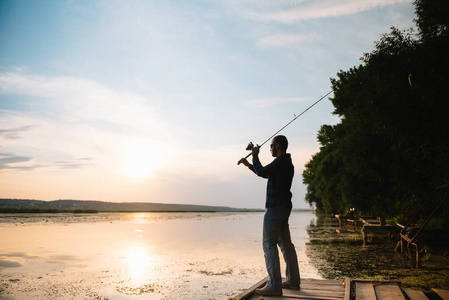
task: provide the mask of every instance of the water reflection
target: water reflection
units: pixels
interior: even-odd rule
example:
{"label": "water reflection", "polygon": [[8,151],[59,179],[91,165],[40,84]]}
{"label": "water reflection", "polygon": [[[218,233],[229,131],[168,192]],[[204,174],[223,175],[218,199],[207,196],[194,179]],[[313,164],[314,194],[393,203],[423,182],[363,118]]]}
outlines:
{"label": "water reflection", "polygon": [[147,222],[151,220],[151,214],[149,213],[133,213],[135,214],[131,214],[132,218],[132,220],[131,220],[133,223],[141,225],[144,224],[149,223]]}
{"label": "water reflection", "polygon": [[23,265],[17,262],[5,260],[0,259],[0,268],[9,268],[20,267]]}
{"label": "water reflection", "polygon": [[[65,299],[77,294],[80,299],[185,299],[228,299],[241,289],[245,289],[266,276],[261,237],[263,213],[105,213],[92,215],[55,214],[51,216],[36,214],[3,219],[0,215],[0,263],[10,267],[0,266],[0,277],[5,278],[6,285],[0,287],[14,299]],[[301,275],[310,278],[320,278],[315,268],[310,264],[305,252],[308,236],[305,228],[315,216],[311,213],[293,212],[290,221],[292,238],[298,250]]]}
{"label": "water reflection", "polygon": [[125,259],[126,269],[131,282],[137,284],[141,284],[146,281],[150,277],[150,273],[153,266],[154,258],[152,258],[149,247],[139,246],[135,246],[125,250]]}

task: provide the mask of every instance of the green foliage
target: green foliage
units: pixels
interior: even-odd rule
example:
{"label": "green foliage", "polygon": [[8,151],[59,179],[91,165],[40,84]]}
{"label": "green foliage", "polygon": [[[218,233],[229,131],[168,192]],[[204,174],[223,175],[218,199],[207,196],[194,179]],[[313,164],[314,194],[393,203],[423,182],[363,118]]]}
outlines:
{"label": "green foliage", "polygon": [[317,134],[321,148],[306,165],[302,179],[307,186],[306,202],[315,205],[321,213],[341,213],[353,208],[362,213],[401,217],[410,215],[437,186],[449,182],[449,148],[449,124],[448,120],[449,102],[445,88],[449,86],[448,69],[449,65],[448,13],[432,17],[428,13],[438,7],[447,9],[448,5],[442,0],[435,1],[425,0],[416,2],[420,35],[416,34],[411,30],[401,31],[393,27],[390,33],[383,35],[373,51],[362,56],[362,65],[338,73],[331,81],[335,95],[331,100],[335,108],[334,113],[342,119],[336,126],[323,125]]}
{"label": "green foliage", "polygon": [[419,18],[415,21],[418,27],[423,40],[427,41],[442,38],[440,39],[444,39],[448,37],[449,33],[449,1],[441,0],[419,0],[415,2],[416,12]]}

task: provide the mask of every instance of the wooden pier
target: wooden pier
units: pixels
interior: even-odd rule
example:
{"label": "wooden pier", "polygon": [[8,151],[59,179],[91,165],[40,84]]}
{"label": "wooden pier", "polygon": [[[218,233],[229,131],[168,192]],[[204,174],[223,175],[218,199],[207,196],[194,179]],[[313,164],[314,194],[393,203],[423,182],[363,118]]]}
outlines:
{"label": "wooden pier", "polygon": [[389,239],[391,240],[393,236],[396,232],[397,231],[395,227],[390,225],[384,225],[367,223],[365,224],[364,224],[361,230],[363,242],[363,245],[368,245],[366,244],[370,241],[369,236],[369,235],[373,235],[384,234],[388,235]]}
{"label": "wooden pier", "polygon": [[270,299],[280,299],[284,300],[291,299],[303,299],[326,300],[345,300],[345,288],[344,281],[332,280],[306,279],[301,279],[301,290],[295,290],[283,289],[283,295],[279,297],[275,297],[259,296],[254,294],[255,289],[262,287],[267,283],[268,276],[251,287],[232,299],[233,300],[245,300],[249,299],[253,300]]}
{"label": "wooden pier", "polygon": [[283,295],[270,297],[257,295],[253,292],[258,288],[262,288],[266,283],[269,277],[266,277],[238,295],[229,300],[260,300],[264,299],[281,300],[295,300],[299,299],[320,300],[411,300],[423,300],[436,299],[449,300],[449,290],[439,289],[433,289],[430,291],[424,292],[420,290],[410,289],[402,289],[400,281],[380,281],[351,279],[347,278],[343,281],[333,280],[309,279],[301,279],[301,290],[295,290],[283,289]]}
{"label": "wooden pier", "polygon": [[381,217],[359,217],[340,215],[335,215],[335,219],[338,221],[339,227],[335,230],[339,233],[350,232],[358,232],[362,233],[363,245],[367,245],[371,240],[373,236],[380,235],[388,235],[389,239],[391,239],[397,234],[398,230],[396,226],[386,225],[384,221]]}

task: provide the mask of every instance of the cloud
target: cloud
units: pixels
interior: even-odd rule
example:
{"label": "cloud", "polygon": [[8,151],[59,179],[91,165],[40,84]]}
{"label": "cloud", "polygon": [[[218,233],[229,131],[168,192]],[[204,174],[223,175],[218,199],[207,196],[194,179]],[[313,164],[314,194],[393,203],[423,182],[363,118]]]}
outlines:
{"label": "cloud", "polygon": [[[30,103],[26,111],[16,110],[0,110],[0,139],[4,153],[25,153],[25,155],[11,155],[3,159],[0,169],[19,170],[77,170],[86,168],[106,173],[115,172],[119,173],[124,155],[122,147],[131,139],[140,138],[152,144],[157,142],[170,145],[176,142],[178,131],[168,118],[166,119],[152,107],[150,99],[141,95],[119,91],[105,86],[95,81],[71,76],[47,76],[32,74],[25,69],[12,72],[0,73],[0,96],[19,95]],[[29,156],[39,163],[32,163],[31,159],[27,161],[14,160],[13,157],[27,157]],[[151,155],[152,150],[146,155]]]}
{"label": "cloud", "polygon": [[27,162],[33,159],[30,157],[10,156],[12,157],[2,158],[0,158],[0,165],[15,163]]}
{"label": "cloud", "polygon": [[[92,80],[70,76],[46,76],[31,74],[25,70],[19,70],[14,72],[0,73],[0,93],[26,96],[32,101],[31,110],[48,120],[52,118],[65,122],[82,122],[103,131],[125,132],[131,134],[150,136],[156,139],[163,139],[171,134],[165,130],[169,127],[165,119],[161,118],[151,104],[151,100],[141,95],[117,91]],[[10,132],[2,132],[10,138],[17,138],[20,131],[29,130],[31,126],[16,129]]]}
{"label": "cloud", "polygon": [[0,170],[14,170],[31,171],[40,168],[48,168],[55,167],[61,169],[79,169],[88,166],[92,165],[91,159],[87,158],[76,159],[63,161],[55,161],[51,164],[38,164],[32,163],[35,159],[32,157],[20,156],[16,156],[12,154],[8,153],[0,153]]}
{"label": "cloud", "polygon": [[125,127],[132,130],[138,130],[142,128],[153,128],[158,126],[158,130],[152,131],[156,135],[160,132],[162,120],[158,118],[149,103],[149,99],[137,94],[119,92],[104,86],[94,81],[70,76],[51,77],[31,74],[23,71],[18,71],[0,74],[0,92],[4,94],[12,94],[39,98],[39,101],[33,100],[35,104],[34,108],[40,113],[44,113],[57,118],[73,121],[80,120],[100,123],[112,125]]}
{"label": "cloud", "polygon": [[13,156],[9,156],[4,158],[0,158],[0,170],[5,169],[12,169],[27,170],[31,170],[35,168],[32,166],[25,166],[20,164],[25,163],[32,161],[34,159],[31,157]]}
{"label": "cloud", "polygon": [[303,42],[307,41],[316,37],[316,34],[306,34],[308,35],[300,34],[277,34],[260,39],[257,44],[261,48],[279,48],[287,46],[298,45],[302,44]]}
{"label": "cloud", "polygon": [[17,128],[5,129],[0,129],[0,137],[7,139],[18,139],[21,137],[21,133],[25,131],[27,131],[31,129],[36,126],[32,126],[28,125],[29,126],[22,126]]}
{"label": "cloud", "polygon": [[14,156],[14,155],[10,153],[0,152],[0,157]]}
{"label": "cloud", "polygon": [[246,105],[250,107],[258,108],[262,108],[271,107],[282,103],[293,102],[305,102],[311,100],[308,98],[304,97],[300,97],[298,98],[263,98],[250,100],[245,102]]}
{"label": "cloud", "polygon": [[79,159],[70,160],[58,161],[54,161],[54,166],[55,166],[61,169],[80,169],[89,166],[93,165],[92,160],[91,158],[83,158]]}
{"label": "cloud", "polygon": [[286,23],[290,23],[305,20],[332,17],[336,17],[348,15],[370,10],[380,7],[403,3],[410,3],[410,0],[341,0],[337,1],[333,0],[323,0],[319,1],[294,1],[287,4],[282,0],[276,8],[258,5],[251,1],[239,4],[242,12],[246,17],[257,21]]}

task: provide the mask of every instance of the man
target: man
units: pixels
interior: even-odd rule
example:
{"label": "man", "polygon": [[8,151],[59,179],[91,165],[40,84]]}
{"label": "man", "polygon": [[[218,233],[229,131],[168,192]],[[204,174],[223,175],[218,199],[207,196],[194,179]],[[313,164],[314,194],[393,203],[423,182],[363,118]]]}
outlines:
{"label": "man", "polygon": [[[242,163],[257,175],[264,178],[268,178],[266,197],[266,212],[264,216],[263,231],[263,247],[266,266],[269,278],[265,287],[260,289],[256,289],[255,293],[264,296],[282,296],[282,288],[299,290],[300,286],[300,278],[296,250],[291,240],[288,222],[292,207],[291,199],[292,195],[290,191],[294,173],[294,167],[292,163],[290,154],[285,153],[288,147],[288,141],[285,136],[279,135],[272,139],[270,147],[271,155],[276,158],[269,164],[264,167],[260,162],[258,157],[260,146],[255,146],[252,150],[252,158],[253,164],[251,164],[243,157],[238,163]],[[278,244],[283,254],[286,265],[286,280],[282,282],[280,267],[279,255],[277,246]]]}

